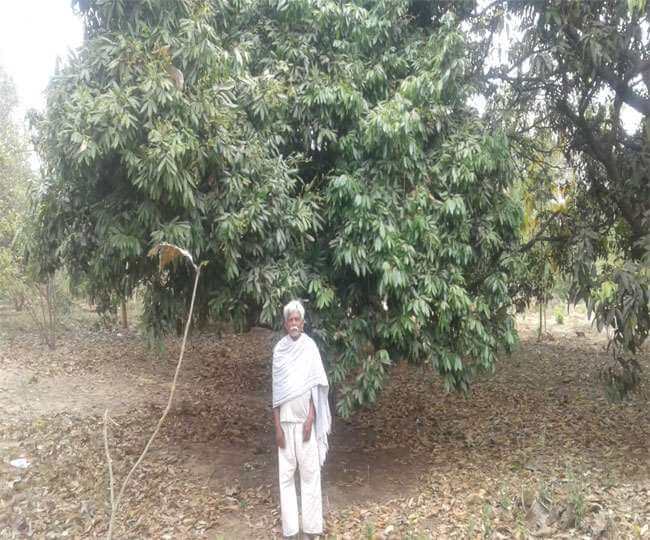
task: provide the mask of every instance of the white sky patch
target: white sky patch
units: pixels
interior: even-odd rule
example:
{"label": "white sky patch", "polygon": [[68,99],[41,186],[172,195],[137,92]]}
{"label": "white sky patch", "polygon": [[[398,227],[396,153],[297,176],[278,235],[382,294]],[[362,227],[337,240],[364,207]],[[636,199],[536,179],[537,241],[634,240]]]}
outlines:
{"label": "white sky patch", "polygon": [[12,78],[16,87],[19,103],[16,120],[23,120],[25,112],[32,108],[43,110],[45,106],[44,92],[50,78],[54,73],[57,57],[65,61],[69,50],[79,47],[83,40],[83,25],[81,19],[73,13],[70,0],[0,0],[0,64]]}
{"label": "white sky patch", "polygon": [[621,123],[624,129],[628,135],[634,134],[639,128],[643,119],[643,116],[640,112],[624,103],[621,108]]}

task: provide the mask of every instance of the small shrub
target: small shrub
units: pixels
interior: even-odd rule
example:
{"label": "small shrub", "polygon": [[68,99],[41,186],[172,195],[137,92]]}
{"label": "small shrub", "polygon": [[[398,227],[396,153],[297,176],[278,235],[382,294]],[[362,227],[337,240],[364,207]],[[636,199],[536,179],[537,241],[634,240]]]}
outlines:
{"label": "small shrub", "polygon": [[499,505],[502,509],[506,511],[510,510],[511,506],[511,498],[505,485],[502,484],[499,491]]}
{"label": "small shrub", "polygon": [[569,487],[568,502],[572,507],[575,514],[575,527],[580,528],[586,512],[586,501],[583,482],[571,469],[568,473]]}
{"label": "small shrub", "polygon": [[492,507],[487,503],[483,508],[481,516],[482,526],[482,538],[486,540],[491,539],[493,535],[493,527],[492,523],[493,515],[493,511]]}

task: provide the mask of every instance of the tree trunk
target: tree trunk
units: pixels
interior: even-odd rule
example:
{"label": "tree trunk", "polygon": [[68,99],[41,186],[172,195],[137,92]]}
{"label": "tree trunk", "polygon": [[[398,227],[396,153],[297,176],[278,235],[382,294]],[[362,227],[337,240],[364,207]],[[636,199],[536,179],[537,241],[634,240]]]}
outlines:
{"label": "tree trunk", "polygon": [[23,294],[19,294],[14,297],[14,303],[15,311],[18,312],[22,312],[24,308],[25,304],[25,295]]}
{"label": "tree trunk", "polygon": [[126,299],[123,299],[121,303],[121,320],[122,328],[124,329],[128,329],[127,305],[127,303]]}
{"label": "tree trunk", "polygon": [[49,349],[55,349],[56,343],[56,303],[54,281],[54,275],[49,275],[46,285],[46,297],[48,317],[48,344]]}
{"label": "tree trunk", "polygon": [[41,319],[42,336],[46,344],[50,348],[48,325],[48,317],[47,313],[48,303],[48,298],[47,281],[45,285],[39,284],[38,283],[37,287],[39,295],[39,303]]}

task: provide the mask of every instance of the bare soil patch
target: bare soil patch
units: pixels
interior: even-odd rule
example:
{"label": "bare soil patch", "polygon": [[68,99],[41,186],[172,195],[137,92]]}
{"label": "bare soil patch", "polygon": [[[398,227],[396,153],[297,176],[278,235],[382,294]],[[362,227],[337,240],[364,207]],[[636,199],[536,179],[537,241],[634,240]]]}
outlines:
{"label": "bare soil patch", "polygon": [[[495,374],[478,378],[469,397],[444,392],[435,374],[425,368],[397,364],[379,403],[348,421],[337,419],[323,482],[328,536],[340,538],[509,538],[536,535],[558,538],[650,538],[650,412],[648,396],[648,350],[642,356],[645,380],[637,393],[622,404],[608,402],[597,370],[606,353],[604,336],[596,334],[582,313],[573,311],[561,326],[549,319],[543,341],[536,341],[537,313],[531,312],[519,320],[522,344],[516,353],[501,360]],[[104,409],[111,411],[110,442],[117,479],[121,479],[142,449],[164,407],[180,343],[170,338],[164,355],[153,354],[135,334],[69,329],[54,352],[42,347],[30,329],[12,321],[11,332],[0,332],[0,538],[102,537],[107,532],[108,488],[101,434]],[[273,538],[279,533],[276,457],[270,419],[270,351],[276,335],[258,328],[247,335],[194,335],[188,349],[174,408],[123,502],[119,538]],[[30,466],[24,470],[9,464],[13,459],[26,458]],[[13,316],[3,310],[0,325]]]}

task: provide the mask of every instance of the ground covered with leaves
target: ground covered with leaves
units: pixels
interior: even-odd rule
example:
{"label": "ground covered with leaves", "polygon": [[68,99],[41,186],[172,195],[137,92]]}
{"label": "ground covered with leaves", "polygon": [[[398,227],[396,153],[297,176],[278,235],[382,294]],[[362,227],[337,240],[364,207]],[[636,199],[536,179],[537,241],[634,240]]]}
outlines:
{"label": "ground covered with leaves", "polygon": [[[468,397],[444,392],[435,374],[426,369],[397,364],[378,405],[346,421],[337,418],[324,480],[327,536],[334,538],[650,538],[650,359],[647,347],[640,359],[645,369],[640,390],[622,403],[609,400],[598,372],[606,361],[605,336],[596,334],[578,311],[560,325],[550,321],[542,340],[536,339],[533,314],[520,319],[521,346],[514,355],[501,359],[495,374],[477,379]],[[42,346],[30,327],[8,309],[0,311],[0,538],[105,537],[109,514],[108,476],[102,435],[104,410],[109,409],[109,442],[118,486],[145,444],[163,410],[181,342],[170,338],[163,353],[153,353],[135,333],[85,329],[83,324],[69,326],[53,352]],[[245,335],[203,333],[191,337],[174,406],[162,431],[126,493],[119,516],[116,538],[270,538],[280,536],[276,462],[270,408],[270,350],[277,335],[260,328]]]}

